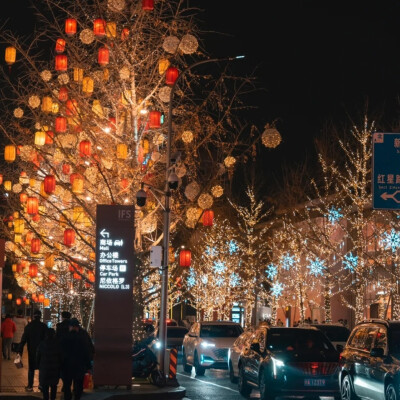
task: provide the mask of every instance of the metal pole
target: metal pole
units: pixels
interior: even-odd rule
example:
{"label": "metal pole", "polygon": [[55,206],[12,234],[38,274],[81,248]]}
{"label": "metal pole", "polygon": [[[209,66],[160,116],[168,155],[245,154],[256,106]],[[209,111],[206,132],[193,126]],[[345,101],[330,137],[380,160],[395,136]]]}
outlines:
{"label": "metal pole", "polygon": [[166,172],[164,198],[165,199],[164,208],[164,219],[163,242],[163,260],[162,267],[161,290],[160,318],[159,325],[159,337],[161,344],[159,355],[159,364],[162,371],[164,371],[165,356],[167,337],[167,322],[166,324],[168,308],[168,275],[169,253],[170,221],[170,201],[171,193],[168,182],[168,178],[170,173],[171,163],[171,147],[172,125],[173,96],[178,83],[185,74],[191,69],[199,65],[212,62],[225,61],[229,61],[244,58],[244,56],[239,56],[235,57],[210,59],[197,62],[187,67],[181,72],[171,88],[170,95],[168,113],[167,145],[166,154]]}

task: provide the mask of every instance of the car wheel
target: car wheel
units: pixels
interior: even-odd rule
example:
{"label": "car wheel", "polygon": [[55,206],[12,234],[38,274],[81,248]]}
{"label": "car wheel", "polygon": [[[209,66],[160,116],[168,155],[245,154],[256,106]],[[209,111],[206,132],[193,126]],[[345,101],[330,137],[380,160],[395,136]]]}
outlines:
{"label": "car wheel", "polygon": [[397,393],[395,387],[393,383],[389,383],[386,388],[385,393],[385,399],[388,400],[397,400],[398,398]]}
{"label": "car wheel", "polygon": [[199,362],[197,353],[195,353],[194,357],[194,361],[195,371],[197,376],[203,376],[205,373],[205,368],[201,366]]}
{"label": "car wheel", "polygon": [[355,395],[353,387],[349,375],[346,375],[343,379],[342,381],[340,390],[341,400],[356,400],[357,396]]}
{"label": "car wheel", "polygon": [[229,363],[229,377],[231,382],[233,383],[237,383],[238,381],[238,379],[234,374],[233,366],[231,360]]}
{"label": "car wheel", "polygon": [[239,372],[238,387],[239,392],[242,396],[247,397],[249,396],[252,390],[251,386],[248,384],[245,376],[245,372],[243,366],[240,366]]}
{"label": "car wheel", "polygon": [[263,370],[261,370],[259,375],[260,377],[259,382],[259,386],[260,396],[261,400],[273,400],[275,399],[275,395],[274,395],[270,392],[268,387],[267,384],[267,378]]}
{"label": "car wheel", "polygon": [[187,364],[187,361],[185,351],[183,350],[182,360],[183,368],[184,372],[189,373],[190,373],[192,368],[191,365]]}

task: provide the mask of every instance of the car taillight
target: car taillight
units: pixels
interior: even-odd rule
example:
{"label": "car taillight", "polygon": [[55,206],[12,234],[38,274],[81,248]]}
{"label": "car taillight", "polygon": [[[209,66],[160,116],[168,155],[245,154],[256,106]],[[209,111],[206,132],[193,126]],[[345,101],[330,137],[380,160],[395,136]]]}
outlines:
{"label": "car taillight", "polygon": [[318,363],[311,363],[311,369],[318,369],[319,366]]}

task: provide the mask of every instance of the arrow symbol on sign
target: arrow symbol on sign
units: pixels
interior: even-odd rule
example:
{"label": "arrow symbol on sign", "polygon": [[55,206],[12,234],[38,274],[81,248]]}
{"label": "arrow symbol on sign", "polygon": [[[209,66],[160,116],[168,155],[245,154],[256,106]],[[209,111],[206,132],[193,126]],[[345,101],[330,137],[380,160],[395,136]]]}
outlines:
{"label": "arrow symbol on sign", "polygon": [[104,239],[105,237],[109,238],[109,232],[107,232],[104,228],[100,233],[100,234]]}
{"label": "arrow symbol on sign", "polygon": [[396,199],[395,195],[396,196],[399,192],[400,194],[400,190],[397,190],[397,191],[391,194],[386,193],[386,192],[381,195],[381,198],[385,200],[392,199],[397,203],[400,203],[400,200]]}

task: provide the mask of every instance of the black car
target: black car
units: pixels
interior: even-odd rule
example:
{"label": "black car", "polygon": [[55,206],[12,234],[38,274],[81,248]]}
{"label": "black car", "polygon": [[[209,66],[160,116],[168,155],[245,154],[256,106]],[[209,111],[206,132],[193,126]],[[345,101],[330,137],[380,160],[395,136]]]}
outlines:
{"label": "black car", "polygon": [[328,338],[334,346],[336,349],[338,345],[344,347],[350,335],[350,330],[346,327],[340,324],[312,324],[310,325],[322,331]]}
{"label": "black car", "polygon": [[263,326],[257,329],[249,347],[243,350],[239,357],[239,392],[244,396],[249,396],[253,388],[259,388],[262,400],[272,400],[276,397],[295,396],[333,396],[339,400],[340,396],[338,381],[339,363],[339,353],[323,333],[315,328],[295,328],[267,327]]}
{"label": "black car", "polygon": [[400,359],[400,322],[373,319],[364,321],[356,325],[353,330],[341,355],[341,370],[339,376],[340,387],[342,400],[353,400],[359,397],[380,400],[394,400],[399,399]]}

